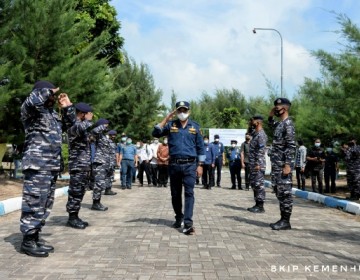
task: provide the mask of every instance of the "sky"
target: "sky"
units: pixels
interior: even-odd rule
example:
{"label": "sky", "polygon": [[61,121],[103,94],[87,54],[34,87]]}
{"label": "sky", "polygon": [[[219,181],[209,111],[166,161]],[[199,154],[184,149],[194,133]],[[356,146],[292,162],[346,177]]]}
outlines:
{"label": "sky", "polygon": [[[120,34],[125,40],[124,49],[138,64],[143,63],[147,65],[154,79],[155,86],[163,92],[162,102],[169,107],[172,91],[176,93],[178,100],[199,100],[204,92],[214,97],[216,90],[227,89],[238,89],[246,98],[268,95],[266,78],[272,83],[280,95],[281,87],[281,75],[283,79],[283,93],[291,99],[304,81],[305,77],[313,79],[321,77],[318,61],[311,55],[311,51],[322,49],[332,53],[340,51],[343,40],[340,34],[335,32],[341,30],[334,13],[347,15],[356,25],[360,26],[360,1],[356,0],[209,0],[112,0],[111,4],[116,7],[117,17],[121,24]],[[258,30],[255,34],[251,31],[255,28],[276,29],[281,34],[282,43],[278,32],[270,30]],[[283,58],[281,61],[281,48],[283,52]]]}

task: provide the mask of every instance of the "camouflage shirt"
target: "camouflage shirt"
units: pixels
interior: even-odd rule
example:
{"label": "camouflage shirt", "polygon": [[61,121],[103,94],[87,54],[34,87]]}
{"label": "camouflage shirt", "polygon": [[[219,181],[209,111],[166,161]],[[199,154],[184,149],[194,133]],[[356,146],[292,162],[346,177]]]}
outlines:
{"label": "camouflage shirt", "polygon": [[294,168],[296,147],[295,136],[295,128],[291,119],[290,118],[277,122],[272,119],[274,118],[269,118],[269,125],[273,127],[274,133],[272,147],[272,154],[271,158],[275,166],[282,167],[286,164],[290,165],[292,169]]}
{"label": "camouflage shirt", "polygon": [[108,138],[106,137],[105,133],[107,129],[104,125],[99,125],[92,130],[95,140],[95,150],[94,163],[98,163],[106,165],[108,167],[110,167],[112,163],[113,159],[111,155],[109,154],[110,148],[110,142]]}
{"label": "camouflage shirt", "polygon": [[117,145],[114,141],[109,138],[108,140],[109,142],[109,152],[111,168],[115,168],[115,167],[117,163],[116,162],[116,157]]}
{"label": "camouflage shirt", "polygon": [[348,170],[353,171],[360,171],[360,147],[359,145],[355,145],[350,147],[345,151],[345,159],[346,165]]}
{"label": "camouflage shirt", "polygon": [[44,105],[51,94],[50,89],[34,89],[21,106],[21,120],[24,126],[25,132],[25,139],[22,162],[22,166],[23,170],[31,169],[36,170],[60,171],[60,162],[62,138],[62,129],[72,126],[76,119],[75,110],[74,106],[70,106],[62,109],[62,117],[52,108],[49,108]]}
{"label": "camouflage shirt", "polygon": [[250,168],[253,168],[259,165],[261,170],[265,170],[266,166],[265,153],[266,144],[268,139],[266,134],[264,130],[262,128],[260,131],[256,131],[252,134],[252,138],[249,145],[249,160]]}
{"label": "camouflage shirt", "polygon": [[89,128],[91,128],[92,124],[91,122],[87,120],[82,121],[78,119],[73,126],[68,129],[69,151],[69,171],[80,170],[85,171],[90,169],[91,154],[90,145],[90,138],[89,140],[90,135]]}

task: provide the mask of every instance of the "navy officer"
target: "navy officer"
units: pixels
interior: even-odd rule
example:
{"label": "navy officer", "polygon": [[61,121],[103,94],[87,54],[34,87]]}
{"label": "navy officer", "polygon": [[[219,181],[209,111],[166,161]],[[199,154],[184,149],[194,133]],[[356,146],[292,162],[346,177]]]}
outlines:
{"label": "navy officer", "polygon": [[[168,136],[169,154],[170,156],[169,169],[172,203],[175,214],[175,221],[173,225],[174,228],[180,228],[184,221],[183,233],[187,235],[194,234],[193,220],[192,220],[194,204],[194,188],[196,180],[196,176],[201,177],[202,175],[205,156],[204,142],[201,134],[199,124],[189,119],[190,111],[190,104],[186,101],[180,101],[176,103],[176,109],[170,113],[158,124],[153,128],[152,136],[159,138],[164,136]],[[182,211],[182,185],[184,185],[185,202],[184,213]],[[176,115],[178,119],[171,120]]]}

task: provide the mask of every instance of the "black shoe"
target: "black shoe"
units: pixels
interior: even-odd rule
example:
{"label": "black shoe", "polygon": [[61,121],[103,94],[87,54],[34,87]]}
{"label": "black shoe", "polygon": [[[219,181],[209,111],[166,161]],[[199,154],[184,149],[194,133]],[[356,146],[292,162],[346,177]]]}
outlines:
{"label": "black shoe", "polygon": [[40,248],[44,251],[46,252],[53,253],[54,251],[54,247],[48,244],[45,244],[45,241],[41,240],[40,240],[39,236],[39,232],[38,231],[35,235],[35,241]]}
{"label": "black shoe", "polygon": [[256,205],[250,208],[247,208],[248,211],[254,213],[264,213],[265,211],[263,207]]}
{"label": "black shoe", "polygon": [[245,191],[249,191],[249,187],[247,187],[246,186]]}
{"label": "black shoe", "polygon": [[[36,241],[36,234],[31,234],[33,235],[25,235],[22,242],[21,247],[21,251],[26,254],[30,256],[37,257],[47,257],[49,256],[49,252],[45,250],[44,246],[43,244],[43,249],[41,246],[40,247]],[[48,246],[51,247],[53,246]]]}
{"label": "black shoe", "polygon": [[234,189],[235,191],[236,187],[232,187],[229,189]]}
{"label": "black shoe", "polygon": [[117,193],[112,191],[111,189],[106,189],[104,193],[104,195],[116,195]]}
{"label": "black shoe", "polygon": [[67,222],[67,226],[69,226],[73,228],[80,229],[85,229],[86,227],[85,223],[80,220],[81,219],[76,218],[74,219],[69,219]]}
{"label": "black shoe", "polygon": [[163,187],[166,188],[167,188],[167,184],[164,184]]}
{"label": "black shoe", "polygon": [[124,190],[126,189],[126,186],[121,186],[121,189]]}
{"label": "black shoe", "polygon": [[286,230],[291,229],[291,227],[290,222],[283,219],[280,220],[274,224],[270,224],[270,227],[274,230]]}
{"label": "black shoe", "polygon": [[94,201],[92,206],[91,209],[92,210],[100,211],[104,211],[108,210],[108,207],[106,207],[99,202],[101,201]]}
{"label": "black shoe", "polygon": [[192,226],[187,226],[185,225],[182,232],[186,235],[191,235],[195,234],[195,228]]}
{"label": "black shoe", "polygon": [[240,190],[243,190],[243,188],[241,187],[237,188]]}
{"label": "black shoe", "polygon": [[128,186],[125,188],[130,189],[131,189],[131,186]]}
{"label": "black shoe", "polygon": [[218,184],[217,187],[221,188],[221,185]]}
{"label": "black shoe", "polygon": [[175,228],[181,228],[182,222],[182,220],[177,220],[173,223],[172,227]]}

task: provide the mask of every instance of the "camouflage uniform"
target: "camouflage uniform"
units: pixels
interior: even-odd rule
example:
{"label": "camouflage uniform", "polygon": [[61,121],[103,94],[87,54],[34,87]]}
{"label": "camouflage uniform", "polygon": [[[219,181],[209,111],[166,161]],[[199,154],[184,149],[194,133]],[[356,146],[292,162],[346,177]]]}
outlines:
{"label": "camouflage uniform", "polygon": [[292,210],[293,201],[292,194],[292,172],[285,176],[282,173],[284,165],[286,164],[290,165],[291,171],[294,169],[295,159],[296,144],[295,139],[295,129],[292,120],[288,118],[282,121],[277,122],[272,119],[274,118],[269,118],[269,125],[273,127],[274,131],[273,141],[272,145],[272,149],[273,171],[275,184],[277,187],[277,197],[279,201],[280,205],[280,209],[281,213],[286,213],[291,216]]}
{"label": "camouflage uniform", "polygon": [[93,191],[93,200],[98,202],[101,198],[101,192],[106,189],[106,178],[113,163],[113,156],[109,154],[110,144],[109,140],[104,133],[107,128],[102,124],[93,129],[93,133],[95,137],[95,155],[93,165],[93,175],[95,179],[95,183]]}
{"label": "camouflage uniform", "polygon": [[273,193],[275,193],[276,195],[277,191],[276,182],[274,173],[273,169],[274,171],[274,164],[275,166],[274,162],[272,149],[272,145],[271,144],[268,150],[267,155],[269,156],[271,164],[271,184],[273,189]]}
{"label": "camouflage uniform", "polygon": [[68,213],[78,213],[80,209],[81,205],[85,192],[90,180],[90,159],[91,155],[89,139],[89,134],[88,130],[91,128],[92,124],[89,120],[80,121],[82,120],[77,120],[75,124],[68,130],[69,150],[69,160],[70,182],[68,193],[68,201],[66,207]]}
{"label": "camouflage uniform", "polygon": [[116,164],[116,155],[117,145],[114,141],[109,138],[108,140],[109,142],[109,153],[108,151],[110,158],[110,167],[108,171],[108,173],[105,180],[106,180],[106,190],[111,190],[112,186],[112,182]]}
{"label": "camouflage uniform", "polygon": [[75,108],[71,106],[62,109],[62,119],[53,108],[44,106],[52,93],[47,87],[42,89],[34,89],[21,106],[21,119],[23,123],[25,131],[25,142],[23,154],[22,165],[24,176],[24,180],[22,204],[20,224],[20,230],[25,236],[30,235],[37,234],[45,224],[45,220],[49,215],[54,202],[55,185],[60,169],[60,162],[62,138],[62,128],[70,127],[75,121]]}
{"label": "camouflage uniform", "polygon": [[[254,192],[254,198],[256,202],[264,203],[265,197],[265,192],[264,179],[266,164],[265,155],[265,151],[267,140],[267,136],[264,130],[262,128],[260,131],[256,131],[252,134],[252,138],[250,142],[249,149],[250,178],[250,184]],[[255,170],[255,166],[260,166],[260,170]]]}
{"label": "camouflage uniform", "polygon": [[353,145],[355,146],[351,146],[346,150],[345,151],[345,160],[346,164],[347,180],[348,187],[351,194],[351,198],[355,198],[359,199],[360,197],[360,146],[358,145]]}

